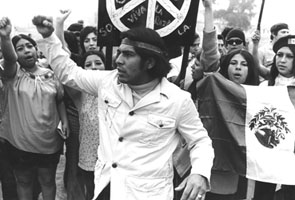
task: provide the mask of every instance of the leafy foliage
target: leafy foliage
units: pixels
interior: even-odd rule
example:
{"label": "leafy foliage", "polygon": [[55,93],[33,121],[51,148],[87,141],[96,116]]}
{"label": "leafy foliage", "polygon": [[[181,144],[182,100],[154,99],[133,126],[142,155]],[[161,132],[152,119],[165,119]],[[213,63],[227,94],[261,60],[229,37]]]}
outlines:
{"label": "leafy foliage", "polygon": [[286,122],[284,117],[276,111],[276,108],[270,107],[271,108],[263,107],[265,108],[261,110],[256,114],[255,114],[251,120],[250,119],[249,126],[250,130],[254,129],[255,131],[254,133],[260,143],[264,146],[268,148],[273,148],[279,144],[280,143],[280,139],[286,139],[285,134],[291,133]]}
{"label": "leafy foliage", "polygon": [[251,120],[250,119],[249,126],[250,130],[251,130],[256,127],[261,127],[267,125],[267,124],[271,126],[271,127],[275,127],[280,131],[285,131],[286,133],[290,133],[290,131],[288,127],[287,126],[287,122],[286,124],[285,119],[283,116],[276,112],[276,108],[269,108],[265,107],[264,109],[259,111],[256,115],[255,114]]}
{"label": "leafy foliage", "polygon": [[226,24],[226,26],[234,27],[238,27],[244,30],[245,31],[251,28],[251,20],[254,16],[255,14],[253,10],[255,6],[254,1],[256,0],[228,0],[230,1],[229,5],[227,9],[215,10],[214,15],[215,19],[223,20]]}

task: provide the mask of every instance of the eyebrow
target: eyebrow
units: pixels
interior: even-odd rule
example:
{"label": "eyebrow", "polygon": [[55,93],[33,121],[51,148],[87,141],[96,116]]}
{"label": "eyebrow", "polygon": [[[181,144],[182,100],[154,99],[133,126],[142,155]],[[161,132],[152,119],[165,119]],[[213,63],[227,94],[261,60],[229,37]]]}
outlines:
{"label": "eyebrow", "polygon": [[28,41],[28,42],[23,43],[19,45],[15,45],[17,46],[15,47],[24,46],[28,44],[33,46],[33,44]]}
{"label": "eyebrow", "polygon": [[134,49],[122,49],[118,48],[117,52],[124,53],[136,53]]}

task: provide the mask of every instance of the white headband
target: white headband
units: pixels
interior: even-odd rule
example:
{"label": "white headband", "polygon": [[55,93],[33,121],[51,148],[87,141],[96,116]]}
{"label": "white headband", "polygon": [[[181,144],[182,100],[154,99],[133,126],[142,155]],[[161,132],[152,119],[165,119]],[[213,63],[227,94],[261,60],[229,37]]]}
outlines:
{"label": "white headband", "polygon": [[154,45],[149,44],[144,42],[134,41],[127,38],[124,38],[121,43],[122,44],[124,44],[140,48],[148,50],[162,55],[163,53],[163,51],[158,47]]}

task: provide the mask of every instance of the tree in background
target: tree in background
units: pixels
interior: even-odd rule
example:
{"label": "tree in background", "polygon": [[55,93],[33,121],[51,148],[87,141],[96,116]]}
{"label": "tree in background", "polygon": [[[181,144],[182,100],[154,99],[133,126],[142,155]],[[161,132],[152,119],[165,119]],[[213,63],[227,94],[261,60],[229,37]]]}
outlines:
{"label": "tree in background", "polygon": [[214,13],[214,18],[221,21],[222,24],[226,26],[237,27],[241,28],[245,31],[249,30],[251,27],[251,20],[255,15],[254,11],[253,10],[255,6],[254,0],[228,0],[230,1],[229,5],[227,9],[223,9],[217,10]]}

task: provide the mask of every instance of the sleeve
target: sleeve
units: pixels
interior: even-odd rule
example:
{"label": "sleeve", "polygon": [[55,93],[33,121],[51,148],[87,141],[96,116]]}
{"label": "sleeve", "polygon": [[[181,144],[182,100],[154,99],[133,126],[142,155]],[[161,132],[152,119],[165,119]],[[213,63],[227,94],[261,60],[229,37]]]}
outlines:
{"label": "sleeve", "polygon": [[183,102],[181,106],[180,117],[178,127],[177,126],[178,131],[183,137],[186,140],[190,154],[191,166],[192,164],[191,174],[199,174],[207,178],[209,184],[210,179],[211,169],[213,164],[214,152],[212,145],[212,142],[207,132],[202,123],[197,110],[193,102],[190,98],[186,98]]}
{"label": "sleeve", "polygon": [[54,33],[50,37],[43,39],[38,42],[38,46],[44,54],[48,61],[48,62],[61,83],[68,86],[88,93],[97,96],[99,82],[103,78],[106,73],[105,71],[101,71],[97,70],[95,71],[85,70],[80,67],[78,67],[76,63],[70,58],[67,52],[62,49],[62,46],[60,41]]}
{"label": "sleeve", "polygon": [[220,54],[218,50],[217,40],[216,29],[213,29],[215,30],[211,32],[207,32],[203,31],[203,35],[202,50],[200,59],[201,65],[203,68],[205,73],[208,72],[213,72],[218,71],[220,63],[219,64]]}

